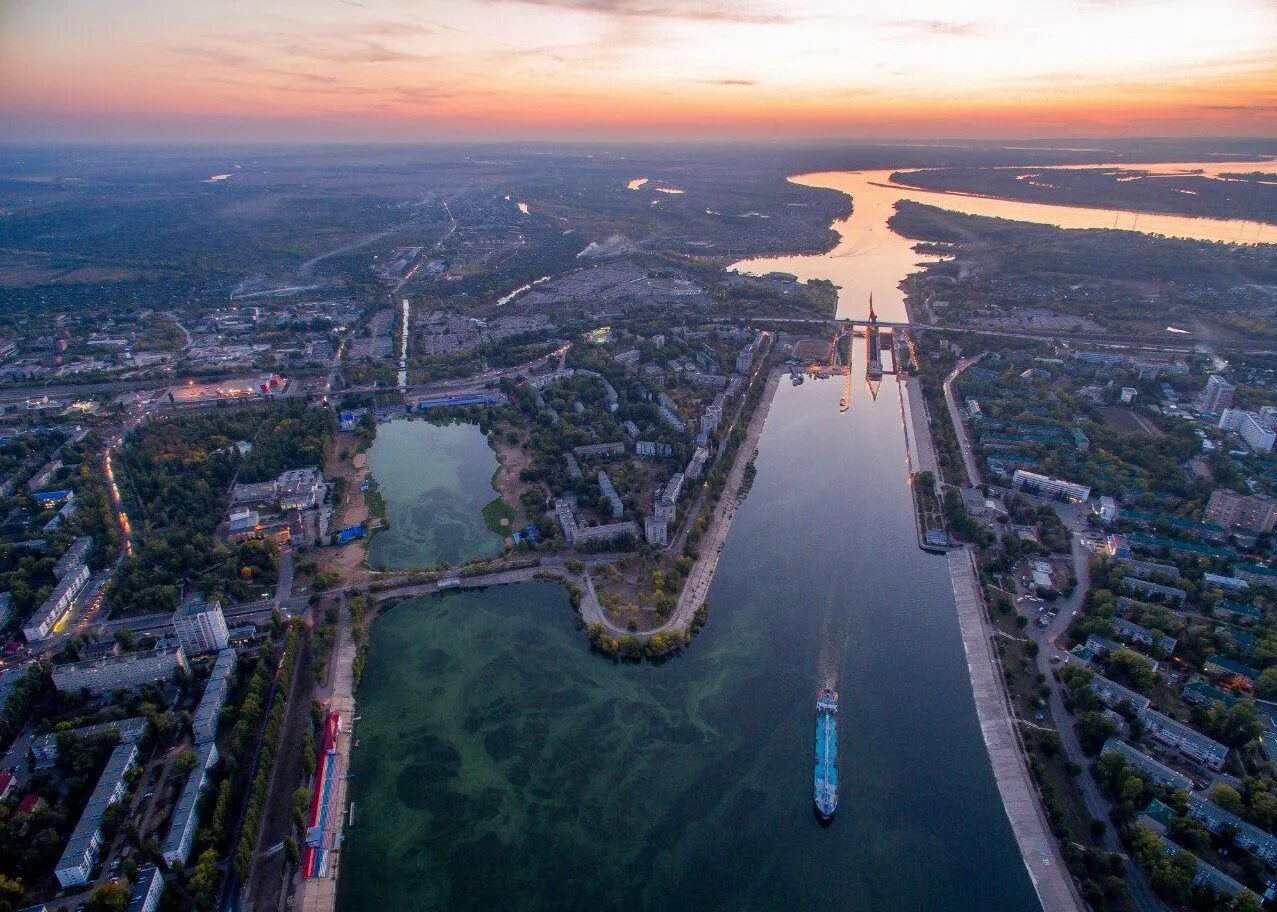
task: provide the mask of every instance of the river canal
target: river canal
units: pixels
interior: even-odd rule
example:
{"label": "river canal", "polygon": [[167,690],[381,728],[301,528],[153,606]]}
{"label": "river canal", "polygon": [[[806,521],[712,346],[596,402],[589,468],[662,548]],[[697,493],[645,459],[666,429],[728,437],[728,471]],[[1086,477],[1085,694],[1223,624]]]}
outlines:
{"label": "river canal", "polygon": [[369,563],[394,569],[430,568],[445,562],[454,565],[471,559],[502,553],[502,538],[487,528],[481,509],[498,495],[491,482],[499,463],[478,426],[464,423],[433,423],[420,420],[397,420],[380,424],[367,458],[371,472],[386,503],[389,529],[376,533],[370,546]]}
{"label": "river canal", "polygon": [[[887,384],[875,403],[857,383],[852,411],[839,416],[840,380],[781,386],[761,440],[756,484],[736,516],[709,598],[710,623],[685,654],[661,666],[613,664],[587,652],[561,589],[551,584],[530,584],[403,603],[374,624],[370,663],[361,688],[352,795],[357,807],[341,865],[340,910],[776,910],[1032,910],[1037,902],[999,800],[975,715],[946,563],[917,549],[896,391]],[[815,691],[832,677],[844,695],[841,733],[842,804],[832,827],[821,828],[811,809]]]}
{"label": "river canal", "polygon": [[[840,381],[780,387],[760,443],[755,485],[736,517],[709,595],[710,623],[685,654],[663,665],[614,665],[587,652],[561,589],[547,582],[402,603],[374,625],[369,665],[359,696],[360,722],[352,788],[358,822],[345,842],[339,897],[341,910],[833,910],[997,912],[1040,908],[999,799],[975,714],[946,562],[917,549],[897,393],[888,383],[876,403],[855,383],[851,413],[839,415]],[[1121,214],[891,188],[886,171],[807,175],[795,181],[852,193],[856,207],[830,254],[745,261],[734,268],[831,279],[840,286],[839,315],[863,316],[870,292],[883,320],[905,319],[899,283],[923,259],[885,225],[897,199],[915,199],[963,212],[1080,227],[1124,227]],[[820,827],[811,807],[815,691],[829,682],[843,692],[840,739],[841,805],[831,827]],[[1139,229],[1186,237],[1235,239],[1242,223],[1141,214]],[[404,503],[391,488],[416,482],[383,472],[374,446],[372,465],[391,503]]]}
{"label": "river canal", "polygon": [[[795,184],[841,191],[852,196],[854,209],[849,218],[833,223],[840,240],[832,251],[824,254],[754,258],[735,263],[729,268],[754,274],[788,272],[802,280],[829,279],[839,288],[838,316],[862,319],[867,315],[869,294],[873,295],[876,313],[881,320],[898,322],[907,320],[899,283],[922,263],[935,259],[913,252],[915,242],[893,233],[886,225],[898,200],[910,200],[961,213],[1045,224],[1071,229],[1128,229],[1180,238],[1247,243],[1277,241],[1273,227],[1254,222],[1044,204],[908,188],[890,183],[892,170],[812,173],[790,178]],[[1191,162],[1155,165],[1094,165],[1090,168],[1136,168],[1166,175],[1200,169],[1210,176],[1228,170],[1263,170],[1268,164]]]}

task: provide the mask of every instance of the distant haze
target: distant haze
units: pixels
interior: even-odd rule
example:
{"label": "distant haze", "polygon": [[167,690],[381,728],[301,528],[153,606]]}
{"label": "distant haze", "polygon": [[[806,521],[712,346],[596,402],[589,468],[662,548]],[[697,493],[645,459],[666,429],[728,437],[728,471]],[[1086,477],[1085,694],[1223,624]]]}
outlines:
{"label": "distant haze", "polygon": [[181,0],[0,0],[0,140],[212,140],[727,139],[1211,135],[1277,136],[1277,4],[1269,0],[787,0],[311,0],[198,3]]}

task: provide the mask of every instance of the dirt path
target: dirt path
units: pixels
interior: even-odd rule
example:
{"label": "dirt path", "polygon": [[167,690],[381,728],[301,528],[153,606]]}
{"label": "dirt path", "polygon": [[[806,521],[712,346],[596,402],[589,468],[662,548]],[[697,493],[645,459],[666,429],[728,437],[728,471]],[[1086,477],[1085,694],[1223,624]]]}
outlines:
{"label": "dirt path", "polygon": [[[345,481],[342,502],[335,504],[331,528],[335,531],[365,522],[369,517],[367,498],[361,487],[369,475],[366,452],[355,452],[359,442],[355,434],[343,433],[336,436],[324,473],[331,479],[341,478]],[[344,547],[325,546],[315,551],[317,564],[322,570],[339,574],[347,585],[367,584],[370,576],[364,565],[369,538],[365,538]],[[349,460],[339,458],[343,450],[355,453]]]}

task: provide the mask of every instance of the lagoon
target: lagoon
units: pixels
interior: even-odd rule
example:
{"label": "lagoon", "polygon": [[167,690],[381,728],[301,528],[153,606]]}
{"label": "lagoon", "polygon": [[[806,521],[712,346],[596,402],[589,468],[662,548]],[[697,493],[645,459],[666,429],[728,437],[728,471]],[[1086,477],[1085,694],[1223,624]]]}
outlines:
{"label": "lagoon", "polygon": [[376,438],[367,455],[371,473],[386,504],[389,529],[376,533],[369,549],[369,564],[395,569],[426,569],[444,563],[452,565],[502,552],[502,538],[486,528],[481,509],[498,495],[491,483],[499,463],[478,426],[461,422],[439,423],[420,420],[396,420],[379,424]]}

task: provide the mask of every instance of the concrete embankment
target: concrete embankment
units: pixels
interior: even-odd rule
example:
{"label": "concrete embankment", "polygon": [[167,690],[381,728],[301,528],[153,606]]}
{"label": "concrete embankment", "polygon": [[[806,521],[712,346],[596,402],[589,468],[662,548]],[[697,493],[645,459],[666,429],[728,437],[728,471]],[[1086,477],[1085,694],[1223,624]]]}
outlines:
{"label": "concrete embankment", "polygon": [[332,912],[336,907],[336,892],[342,857],[340,846],[347,807],[347,777],[351,756],[355,710],[353,664],[357,648],[353,638],[348,608],[343,603],[336,647],[332,660],[333,671],[330,692],[326,695],[321,691],[317,696],[331,710],[341,714],[341,731],[337,739],[335,763],[331,772],[333,786],[329,796],[328,819],[332,828],[325,836],[325,842],[330,849],[329,862],[323,877],[301,880],[295,907],[303,912]]}
{"label": "concrete embankment", "polygon": [[965,549],[951,552],[947,557],[978,718],[1001,798],[1025,864],[1045,912],[1079,912],[1085,908],[1062,857],[1041,804],[1016,727],[1017,723],[1006,690],[1002,667],[992,641],[993,633],[985,611],[972,553]]}

